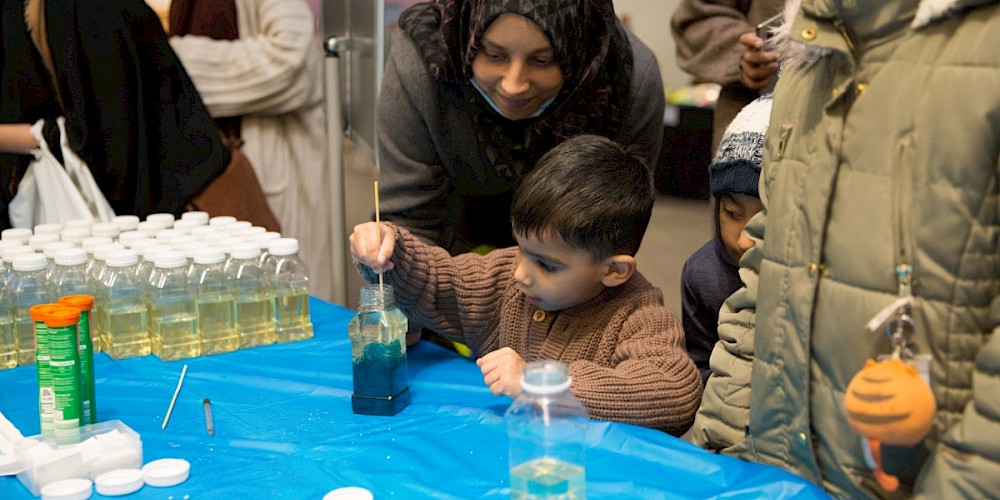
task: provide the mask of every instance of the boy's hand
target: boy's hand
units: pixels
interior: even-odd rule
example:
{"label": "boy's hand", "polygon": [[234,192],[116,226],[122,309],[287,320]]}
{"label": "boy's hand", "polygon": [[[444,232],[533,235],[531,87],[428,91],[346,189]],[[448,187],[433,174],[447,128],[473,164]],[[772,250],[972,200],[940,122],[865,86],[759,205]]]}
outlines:
{"label": "boy's hand", "polygon": [[768,50],[764,40],[753,32],[748,32],[740,36],[739,41],[745,48],[740,61],[740,74],[741,82],[748,88],[756,90],[762,89],[768,85],[773,75],[778,71],[779,63],[779,52]]}
{"label": "boy's hand", "polygon": [[384,224],[380,226],[374,222],[368,222],[357,225],[349,238],[353,259],[369,268],[374,272],[379,273],[394,269],[394,264],[390,259],[394,249],[396,235],[392,228]]}
{"label": "boy's hand", "polygon": [[476,363],[480,368],[483,375],[485,384],[489,387],[492,394],[497,395],[504,395],[514,399],[522,393],[520,381],[526,363],[516,351],[509,347],[505,347],[489,353],[478,359]]}

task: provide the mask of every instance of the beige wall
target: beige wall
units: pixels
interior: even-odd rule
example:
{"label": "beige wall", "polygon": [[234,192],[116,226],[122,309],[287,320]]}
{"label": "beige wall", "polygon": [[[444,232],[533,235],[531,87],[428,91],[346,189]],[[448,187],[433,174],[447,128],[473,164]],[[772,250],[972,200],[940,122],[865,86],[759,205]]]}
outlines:
{"label": "beige wall", "polygon": [[675,56],[675,45],[671,36],[669,24],[672,13],[680,0],[614,0],[615,10],[619,17],[626,18],[630,25],[630,29],[648,46],[653,50],[660,64],[662,78],[667,89],[675,88],[691,84],[691,77],[677,67]]}

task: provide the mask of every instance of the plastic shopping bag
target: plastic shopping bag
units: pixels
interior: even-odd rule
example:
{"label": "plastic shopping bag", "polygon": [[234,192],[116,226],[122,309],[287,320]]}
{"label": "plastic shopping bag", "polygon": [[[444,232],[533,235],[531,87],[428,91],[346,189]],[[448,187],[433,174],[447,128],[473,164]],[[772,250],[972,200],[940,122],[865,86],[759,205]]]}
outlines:
{"label": "plastic shopping bag", "polygon": [[44,120],[40,120],[32,126],[31,132],[39,144],[39,149],[33,151],[34,158],[20,182],[17,193],[8,208],[12,226],[30,228],[43,223],[64,223],[75,218],[99,222],[111,222],[115,214],[107,200],[96,183],[87,164],[68,146],[63,117],[58,117],[57,122],[60,134],[60,146],[64,163],[60,163],[52,153],[42,134]]}

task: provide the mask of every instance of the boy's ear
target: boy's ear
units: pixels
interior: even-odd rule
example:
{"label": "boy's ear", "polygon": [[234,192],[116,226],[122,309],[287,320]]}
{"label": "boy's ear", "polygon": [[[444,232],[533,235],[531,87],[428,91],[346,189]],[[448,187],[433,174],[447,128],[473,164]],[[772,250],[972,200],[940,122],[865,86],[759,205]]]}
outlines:
{"label": "boy's ear", "polygon": [[636,261],[634,257],[629,255],[614,255],[608,259],[606,270],[600,282],[608,287],[615,287],[627,282],[636,271]]}

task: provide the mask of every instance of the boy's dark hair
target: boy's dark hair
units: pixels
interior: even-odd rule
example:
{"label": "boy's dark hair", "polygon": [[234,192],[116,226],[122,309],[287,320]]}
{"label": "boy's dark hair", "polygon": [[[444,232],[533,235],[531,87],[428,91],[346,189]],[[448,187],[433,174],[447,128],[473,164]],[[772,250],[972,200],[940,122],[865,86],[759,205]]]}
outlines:
{"label": "boy's dark hair", "polygon": [[514,195],[511,208],[511,222],[514,233],[540,238],[558,235],[568,244],[588,251],[596,262],[614,255],[633,255],[637,252],[649,222],[655,197],[651,175],[643,160],[634,149],[624,147],[605,137],[593,135],[580,135],[564,141],[545,154],[530,173],[523,178]]}

